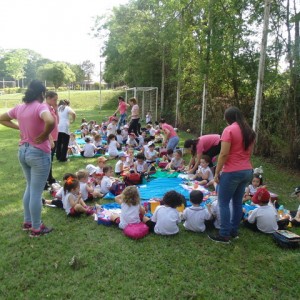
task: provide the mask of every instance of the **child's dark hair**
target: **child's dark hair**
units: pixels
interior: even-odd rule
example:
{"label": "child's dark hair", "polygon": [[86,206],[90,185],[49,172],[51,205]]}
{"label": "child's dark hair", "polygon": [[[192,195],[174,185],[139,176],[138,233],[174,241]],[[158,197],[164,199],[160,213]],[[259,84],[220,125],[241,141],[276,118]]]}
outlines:
{"label": "child's dark hair", "polygon": [[92,140],[88,137],[86,137],[85,140],[86,143],[90,143],[91,141]]}
{"label": "child's dark hair", "polygon": [[121,134],[121,129],[117,129],[116,133],[119,135]]}
{"label": "child's dark hair", "polygon": [[145,157],[143,153],[139,153],[136,155],[136,159],[140,159],[145,160]]}
{"label": "child's dark hair", "polygon": [[206,163],[210,164],[211,162],[211,158],[207,155],[203,155],[202,154],[201,159],[205,160]]}
{"label": "child's dark hair", "polygon": [[155,140],[155,136],[149,136],[149,141]]}
{"label": "child's dark hair", "polygon": [[74,178],[70,176],[70,177],[67,178],[65,183],[64,186],[64,191],[65,193],[69,192],[74,189],[78,187],[80,184],[77,178]]}
{"label": "child's dark hair", "polygon": [[107,138],[107,144],[111,143],[110,142],[113,138],[116,139],[116,136],[114,134],[110,134]]}
{"label": "child's dark hair", "polygon": [[191,190],[190,197],[190,202],[194,204],[200,204],[203,200],[203,193],[201,191],[197,190],[193,190],[192,192]]}
{"label": "child's dark hair", "polygon": [[75,178],[73,179],[77,179],[77,176],[75,174],[71,173],[65,173],[63,177],[63,179],[64,181],[68,179],[70,177]]}
{"label": "child's dark hair", "polygon": [[173,149],[167,149],[167,153],[168,155],[172,155],[174,153]]}
{"label": "child's dark hair", "polygon": [[47,91],[45,95],[46,98],[50,98],[51,99],[59,95],[55,92],[53,91]]}
{"label": "child's dark hair", "polygon": [[263,178],[261,174],[254,173],[251,181],[252,183],[253,178],[256,178],[260,180],[260,185],[259,183],[260,186],[263,185]]}
{"label": "child's dark hair", "polygon": [[113,169],[112,168],[111,166],[105,166],[103,169],[103,173],[105,174],[109,171]]}
{"label": "child's dark hair", "polygon": [[145,143],[147,143],[151,140],[150,137],[145,137],[144,140]]}
{"label": "child's dark hair", "polygon": [[183,154],[181,150],[176,150],[175,153],[178,153],[181,158]]}
{"label": "child's dark hair", "polygon": [[162,201],[164,205],[166,205],[172,208],[175,208],[180,206],[184,201],[184,197],[179,193],[174,190],[170,190],[172,191],[167,192],[164,196]]}

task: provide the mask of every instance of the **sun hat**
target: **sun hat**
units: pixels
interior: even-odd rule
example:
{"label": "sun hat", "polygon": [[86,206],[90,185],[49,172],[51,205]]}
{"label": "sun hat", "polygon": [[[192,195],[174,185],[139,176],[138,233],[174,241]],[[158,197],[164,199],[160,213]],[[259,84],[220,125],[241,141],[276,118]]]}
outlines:
{"label": "sun hat", "polygon": [[270,194],[266,188],[260,188],[258,189],[257,189],[256,193],[253,195],[252,200],[253,203],[258,204],[261,202],[269,202],[271,196],[270,195]]}
{"label": "sun hat", "polygon": [[105,162],[108,160],[103,156],[99,156],[101,157],[98,157],[97,161],[100,162]]}
{"label": "sun hat", "polygon": [[89,163],[86,167],[87,172],[88,170],[89,175],[93,175],[91,174],[96,173],[97,169],[94,165],[90,164]]}
{"label": "sun hat", "polygon": [[297,187],[296,187],[294,191],[291,195],[292,197],[296,197],[299,192],[300,194],[300,186],[299,186]]}

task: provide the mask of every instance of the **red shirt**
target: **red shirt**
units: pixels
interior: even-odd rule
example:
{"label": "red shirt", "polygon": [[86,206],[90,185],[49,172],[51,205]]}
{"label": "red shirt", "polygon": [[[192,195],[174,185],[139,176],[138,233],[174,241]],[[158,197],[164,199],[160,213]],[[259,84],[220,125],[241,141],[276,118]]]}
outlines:
{"label": "red shirt", "polygon": [[170,125],[166,123],[163,123],[161,127],[163,130],[167,129],[170,133],[169,137],[168,137],[169,139],[173,137],[177,136],[177,134],[173,127]]}
{"label": "red shirt", "polygon": [[122,114],[126,113],[127,109],[127,106],[125,102],[124,101],[120,101],[119,104],[118,108],[120,113],[121,114]]}
{"label": "red shirt", "polygon": [[207,134],[209,135],[204,135],[200,137],[199,137],[197,145],[197,153],[203,153],[208,151],[211,147],[216,146],[219,144],[221,136],[217,134]]}

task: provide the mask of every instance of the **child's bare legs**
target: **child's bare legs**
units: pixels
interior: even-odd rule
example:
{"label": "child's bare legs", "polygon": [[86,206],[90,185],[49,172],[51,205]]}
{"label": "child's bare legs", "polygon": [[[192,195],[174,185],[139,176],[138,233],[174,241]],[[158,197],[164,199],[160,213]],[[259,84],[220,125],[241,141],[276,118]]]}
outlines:
{"label": "child's bare legs", "polygon": [[120,215],[116,213],[112,213],[110,217],[110,220],[114,222],[116,221],[116,219],[120,218]]}
{"label": "child's bare legs", "polygon": [[97,190],[94,190],[93,194],[92,192],[93,198],[102,198],[104,196],[100,191],[96,189]]}

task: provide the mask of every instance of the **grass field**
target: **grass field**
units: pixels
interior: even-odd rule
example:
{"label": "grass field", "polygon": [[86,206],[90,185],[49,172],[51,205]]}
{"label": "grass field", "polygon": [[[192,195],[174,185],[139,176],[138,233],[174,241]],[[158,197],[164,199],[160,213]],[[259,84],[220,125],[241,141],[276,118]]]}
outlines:
{"label": "grass field", "polygon": [[[1,194],[0,199],[0,224],[2,231],[0,238],[0,299],[229,299],[299,299],[300,289],[298,282],[300,264],[299,259],[299,250],[285,250],[277,247],[270,236],[251,232],[241,227],[240,238],[229,245],[216,244],[208,239],[206,234],[196,234],[184,231],[181,224],[179,234],[173,237],[163,237],[152,234],[141,240],[135,241],[126,238],[118,228],[98,225],[89,217],[74,219],[67,218],[63,210],[43,207],[42,218],[46,224],[55,228],[52,234],[38,239],[30,239],[27,234],[20,229],[23,215],[21,199],[25,183],[17,158],[18,132],[1,126],[0,131]],[[258,157],[254,157],[254,166],[263,165],[266,182],[270,189],[279,194],[280,202],[290,209],[296,209],[299,204],[288,196],[295,186],[300,185],[300,177],[298,173],[280,168]],[[99,111],[99,100],[95,92],[71,94],[71,103],[77,114],[77,120],[72,129],[78,129],[82,117],[99,120],[110,115],[117,105],[117,93],[107,91],[103,95],[103,110]],[[95,159],[76,158],[65,164],[54,162],[53,171],[56,178],[60,180],[65,172],[74,172],[84,167],[89,163],[95,163]],[[294,232],[300,233],[298,228],[292,228]],[[182,138],[188,135],[181,133]],[[61,93],[59,97],[67,97]]]}

